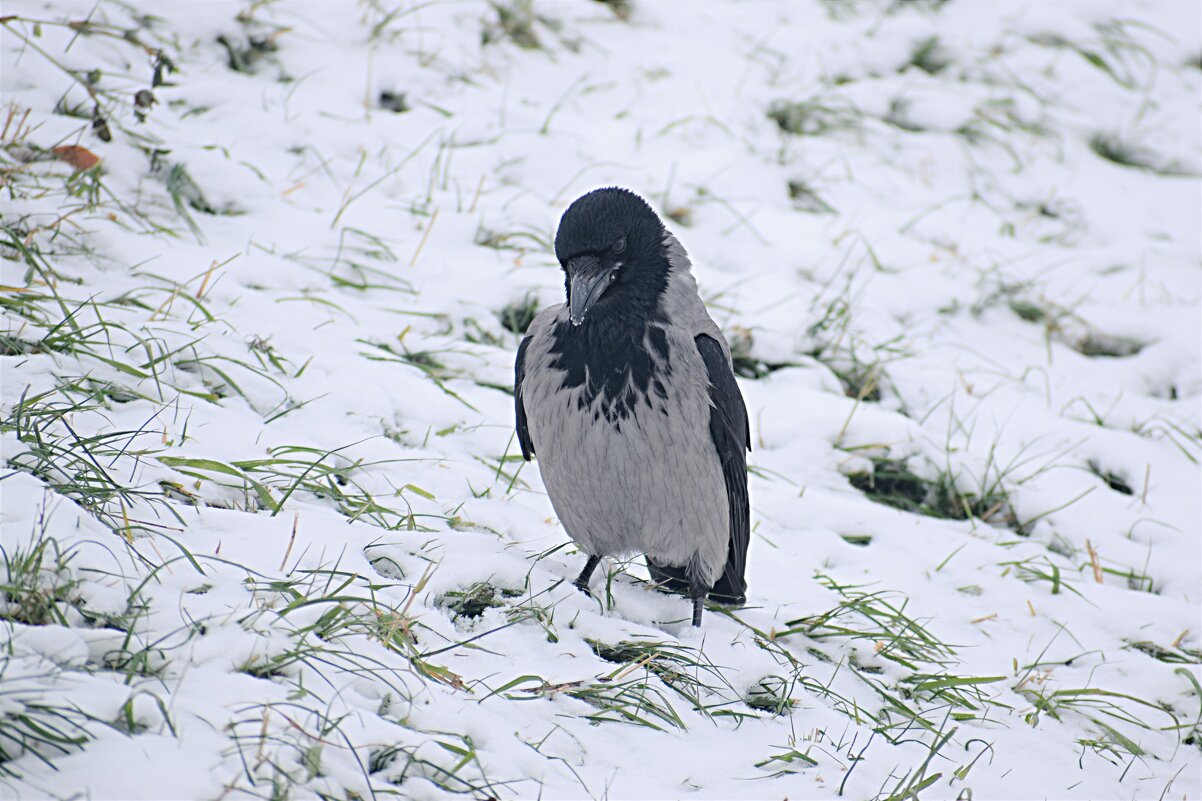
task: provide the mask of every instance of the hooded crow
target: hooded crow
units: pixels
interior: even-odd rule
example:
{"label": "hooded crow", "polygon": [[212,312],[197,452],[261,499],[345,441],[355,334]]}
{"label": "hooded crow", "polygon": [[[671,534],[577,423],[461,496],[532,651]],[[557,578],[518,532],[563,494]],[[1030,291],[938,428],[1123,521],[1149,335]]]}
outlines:
{"label": "hooded crow", "polygon": [[700,626],[704,598],[736,604],[745,602],[744,562],[749,540],[749,507],[745,454],[750,442],[746,408],[734,376],[728,342],[703,307],[685,250],[643,198],[623,188],[602,188],[579,197],[563,214],[555,240],[556,256],[565,274],[566,302],[538,313],[518,349],[515,368],[516,431],[525,460],[536,455],[549,498],[568,534],[589,558],[575,585],[584,592],[601,557],[643,552],[653,579],[671,591],[687,592],[693,603],[693,626]]}

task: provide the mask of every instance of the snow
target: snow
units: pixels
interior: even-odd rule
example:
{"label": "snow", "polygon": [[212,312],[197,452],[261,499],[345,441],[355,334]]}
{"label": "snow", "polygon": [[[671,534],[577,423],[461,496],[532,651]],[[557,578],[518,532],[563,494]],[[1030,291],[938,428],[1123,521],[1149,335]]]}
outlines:
{"label": "snow", "polygon": [[[522,3],[91,3],[9,0],[1,34],[6,126],[0,276],[0,548],[0,786],[9,798],[470,797],[615,798],[1196,798],[1201,794],[1202,374],[1200,11],[1194,3],[851,2],[633,3],[535,3],[527,30]],[[590,599],[570,586],[582,562],[555,519],[534,465],[516,459],[509,385],[519,335],[501,326],[502,308],[558,302],[563,282],[549,247],[560,213],[583,191],[612,183],[642,192],[684,243],[715,320],[771,372],[741,380],[752,422],[749,606],[690,628],[686,600],[650,591],[637,561],[608,561]],[[929,488],[922,513],[873,501],[899,467]],[[154,58],[138,44],[164,51],[176,66],[139,123],[133,93],[150,86]],[[99,175],[77,175],[46,151],[77,143],[102,158]],[[786,133],[767,113],[779,102],[802,104],[803,133]],[[380,92],[405,93],[406,112],[380,108]],[[105,143],[90,122],[98,102],[113,134]],[[1106,143],[1149,169],[1104,159]],[[35,744],[27,720],[61,733]],[[221,37],[251,63],[236,72]],[[94,101],[80,82],[99,68]],[[483,592],[476,616],[455,609]]]}

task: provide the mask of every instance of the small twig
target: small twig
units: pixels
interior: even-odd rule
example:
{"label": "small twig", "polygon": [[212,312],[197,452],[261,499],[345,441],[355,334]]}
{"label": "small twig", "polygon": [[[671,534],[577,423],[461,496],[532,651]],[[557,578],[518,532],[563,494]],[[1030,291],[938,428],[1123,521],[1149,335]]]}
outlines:
{"label": "small twig", "polygon": [[422,237],[417,248],[414,253],[409,265],[410,269],[414,267],[420,255],[429,238],[430,234],[438,216],[439,208],[436,207],[433,212],[426,226]]}
{"label": "small twig", "polygon": [[642,667],[658,655],[653,652],[649,652],[639,661],[630,665],[617,674],[612,677],[612,680],[618,681],[624,678],[632,672]]}
{"label": "small twig", "polygon": [[1094,576],[1095,582],[1100,584],[1104,583],[1104,576],[1102,570],[1098,553],[1089,539],[1086,539],[1086,547],[1090,558],[1090,562]]}
{"label": "small twig", "polygon": [[229,264],[241,254],[235,254],[219,264],[215,259],[209,268],[204,274],[201,285],[197,291],[195,296],[198,300],[203,297],[213,274],[216,270]]}
{"label": "small twig", "polygon": [[989,522],[990,518],[1000,510],[1003,505],[1003,501],[997,501],[984,513],[980,517],[981,520],[985,522]]}
{"label": "small twig", "polygon": [[294,545],[297,533],[299,520],[299,512],[294,513],[294,520],[290,538],[287,547],[279,568],[282,572],[285,568],[289,557]]}
{"label": "small twig", "polygon": [[154,322],[162,313],[165,317],[165,312],[179,295],[180,290],[177,284],[173,289],[171,294],[163,302],[151,315],[148,319],[148,322]]}
{"label": "small twig", "polygon": [[264,760],[264,752],[268,727],[268,723],[270,708],[266,703],[263,708],[259,747],[256,754],[256,769],[261,766]]}
{"label": "small twig", "polygon": [[482,174],[477,185],[468,213],[474,213],[477,207],[477,204],[480,197],[485,180],[485,175]]}
{"label": "small twig", "polygon": [[576,680],[552,685],[545,682],[533,688],[522,688],[518,691],[533,694],[553,694],[560,691],[568,689],[574,689],[582,686],[584,682],[581,680]]}

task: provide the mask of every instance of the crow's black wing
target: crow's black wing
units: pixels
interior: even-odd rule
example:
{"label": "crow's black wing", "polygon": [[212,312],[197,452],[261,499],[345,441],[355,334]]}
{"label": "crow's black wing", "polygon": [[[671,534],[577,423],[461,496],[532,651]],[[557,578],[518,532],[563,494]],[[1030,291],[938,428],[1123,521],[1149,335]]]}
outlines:
{"label": "crow's black wing", "polygon": [[526,350],[532,338],[528,336],[522,340],[517,352],[515,367],[515,383],[514,390],[516,421],[516,431],[523,458],[528,462],[534,454],[534,447],[529,433],[527,417],[523,402],[524,359]]}
{"label": "crow's black wing", "polygon": [[750,536],[749,503],[747,482],[746,451],[750,450],[749,422],[745,404],[728,359],[720,344],[711,336],[701,334],[694,339],[707,370],[709,385],[709,395],[712,405],[709,428],[722,469],[729,505],[729,539],[727,565],[709,595],[715,600],[728,603],[743,603],[746,595],[745,560]]}

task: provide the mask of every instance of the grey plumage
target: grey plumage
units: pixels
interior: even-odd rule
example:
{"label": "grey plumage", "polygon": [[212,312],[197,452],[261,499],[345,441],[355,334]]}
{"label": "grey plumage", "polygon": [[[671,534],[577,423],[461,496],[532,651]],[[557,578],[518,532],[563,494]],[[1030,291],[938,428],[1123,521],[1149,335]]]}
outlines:
{"label": "grey plumage", "polygon": [[[678,589],[685,583],[695,602],[694,623],[699,624],[700,601],[721,579],[727,600],[742,600],[748,514],[744,449],[748,446],[746,412],[731,371],[729,346],[701,302],[684,248],[640,198],[624,190],[606,189],[582,197],[565,213],[555,245],[567,275],[569,302],[548,308],[535,317],[518,351],[515,390],[518,432],[525,458],[536,455],[552,505],[569,535],[589,557],[644,552],[656,578],[674,579]],[[597,560],[591,559],[579,582],[582,590]]]}
{"label": "grey plumage", "polygon": [[[673,271],[664,301],[674,307],[666,331],[673,376],[667,400],[652,394],[646,403],[637,403],[631,420],[619,430],[594,417],[592,408],[580,409],[582,387],[562,388],[562,377],[551,365],[551,325],[567,318],[563,304],[544,310],[530,325],[523,392],[532,440],[536,445],[540,470],[555,510],[569,534],[588,554],[615,555],[642,551],[669,565],[687,565],[696,553],[701,577],[709,583],[715,581],[725,560],[728,510],[719,463],[704,425],[710,413],[704,364],[693,341],[698,332],[724,339],[701,305],[690,273]],[[591,406],[604,403],[598,396]]]}

